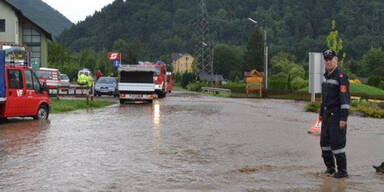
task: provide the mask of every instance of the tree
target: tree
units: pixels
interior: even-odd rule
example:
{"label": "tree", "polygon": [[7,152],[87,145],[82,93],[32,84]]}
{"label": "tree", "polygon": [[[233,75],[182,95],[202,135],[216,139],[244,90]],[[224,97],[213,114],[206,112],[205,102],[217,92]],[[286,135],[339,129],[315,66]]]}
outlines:
{"label": "tree", "polygon": [[372,76],[384,76],[384,51],[380,48],[371,48],[367,54],[363,56],[363,62],[367,69],[368,73],[368,74],[365,75]]}
{"label": "tree", "polygon": [[264,71],[264,41],[263,34],[260,28],[256,27],[251,36],[249,39],[247,48],[244,55],[244,59],[243,70],[246,71],[250,71],[254,69],[258,70],[259,71]]}
{"label": "tree", "polygon": [[113,50],[121,53],[122,61],[122,63],[129,64],[137,64],[138,62],[139,61],[144,59],[146,54],[146,50],[139,39],[137,39],[134,41],[130,43],[128,43],[124,40],[121,39],[117,40],[113,43]]}
{"label": "tree", "polygon": [[243,63],[243,59],[242,54],[243,56],[243,51],[239,48],[238,47],[221,44],[215,46],[214,71],[216,73],[224,75],[225,78],[229,78],[230,74],[235,71],[241,73],[242,69],[241,63],[242,64]]}
{"label": "tree", "polygon": [[[336,24],[335,20],[332,20],[331,23],[331,31],[327,38],[327,43],[328,49],[334,50],[337,56],[343,49],[343,40],[339,37],[339,33],[337,29],[336,28]],[[342,68],[346,57],[346,53],[344,51],[341,58],[341,59],[339,62],[339,63]]]}

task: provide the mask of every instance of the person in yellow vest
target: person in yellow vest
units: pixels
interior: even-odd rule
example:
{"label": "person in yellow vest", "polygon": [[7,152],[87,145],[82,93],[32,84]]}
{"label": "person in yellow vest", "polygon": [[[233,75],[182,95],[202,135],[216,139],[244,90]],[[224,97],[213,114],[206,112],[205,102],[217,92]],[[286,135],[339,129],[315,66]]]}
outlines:
{"label": "person in yellow vest", "polygon": [[93,79],[91,74],[90,73],[87,77],[87,80],[88,88],[92,88],[93,86]]}
{"label": "person in yellow vest", "polygon": [[85,85],[87,85],[87,77],[84,73],[80,73],[79,77],[78,75],[77,83],[82,86]]}

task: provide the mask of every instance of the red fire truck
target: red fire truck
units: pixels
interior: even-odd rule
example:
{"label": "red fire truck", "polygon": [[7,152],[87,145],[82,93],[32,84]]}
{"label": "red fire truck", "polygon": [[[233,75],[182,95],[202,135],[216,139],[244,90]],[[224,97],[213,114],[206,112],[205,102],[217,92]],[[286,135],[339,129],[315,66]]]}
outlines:
{"label": "red fire truck", "polygon": [[25,48],[26,47],[14,45],[0,45],[0,118],[17,117],[32,117],[35,119],[48,119],[51,100],[49,98],[46,83],[42,87],[35,73],[32,68],[28,66]]}
{"label": "red fire truck", "polygon": [[157,94],[158,98],[162,98],[166,97],[167,91],[167,78],[166,65],[162,62],[150,63],[152,62],[145,62],[140,64],[140,65],[153,66],[157,69],[156,72],[155,74],[154,72],[154,78],[153,76],[155,87],[155,94]]}

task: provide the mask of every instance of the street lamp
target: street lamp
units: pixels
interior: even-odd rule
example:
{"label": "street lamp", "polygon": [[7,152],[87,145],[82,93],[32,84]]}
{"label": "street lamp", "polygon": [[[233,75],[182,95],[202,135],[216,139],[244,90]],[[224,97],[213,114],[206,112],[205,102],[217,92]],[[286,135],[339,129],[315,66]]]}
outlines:
{"label": "street lamp", "polygon": [[213,80],[213,74],[214,76],[213,70],[214,54],[214,50],[213,43],[211,43],[208,45],[207,43],[203,42],[202,41],[202,45],[206,47],[209,47],[211,52],[210,61],[211,72],[210,76],[211,74],[210,79],[210,84],[212,88],[214,87]]}
{"label": "street lamp", "polygon": [[[268,51],[269,51],[267,43],[267,31],[265,27],[264,29],[264,51],[265,61],[264,65],[265,69],[264,71],[265,77],[265,89],[268,89]],[[255,24],[257,24],[259,23],[255,20],[251,18],[248,18],[249,21]]]}

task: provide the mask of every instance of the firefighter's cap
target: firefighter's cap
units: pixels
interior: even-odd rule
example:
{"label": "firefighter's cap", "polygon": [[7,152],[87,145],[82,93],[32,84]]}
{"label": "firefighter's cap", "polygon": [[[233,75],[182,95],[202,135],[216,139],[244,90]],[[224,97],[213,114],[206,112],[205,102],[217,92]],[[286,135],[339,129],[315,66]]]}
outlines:
{"label": "firefighter's cap", "polygon": [[334,51],[330,50],[327,50],[323,52],[323,56],[325,60],[334,58],[336,55]]}

